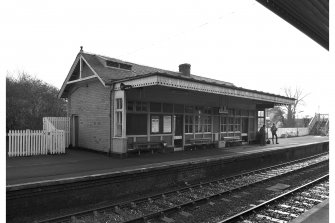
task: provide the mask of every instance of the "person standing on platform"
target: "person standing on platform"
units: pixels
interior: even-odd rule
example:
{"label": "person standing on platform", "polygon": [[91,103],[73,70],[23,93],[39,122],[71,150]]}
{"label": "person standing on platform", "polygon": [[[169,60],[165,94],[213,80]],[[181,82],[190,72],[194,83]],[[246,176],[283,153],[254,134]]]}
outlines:
{"label": "person standing on platform", "polygon": [[274,135],[276,138],[276,144],[280,144],[278,142],[277,132],[276,134],[277,130],[277,128],[275,124],[274,122],[271,128],[272,138],[273,145],[274,143]]}
{"label": "person standing on platform", "polygon": [[265,125],[264,125],[260,128],[259,133],[260,131],[260,144],[261,146],[265,146]]}

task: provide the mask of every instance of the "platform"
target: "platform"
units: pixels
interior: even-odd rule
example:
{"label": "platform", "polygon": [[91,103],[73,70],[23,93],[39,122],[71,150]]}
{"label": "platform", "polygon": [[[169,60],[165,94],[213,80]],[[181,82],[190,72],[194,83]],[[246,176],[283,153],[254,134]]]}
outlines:
{"label": "platform", "polygon": [[73,178],[78,178],[91,175],[103,174],[138,169],[146,169],[144,168],[182,164],[180,163],[194,162],[216,158],[240,156],[244,154],[260,153],[264,151],[273,150],[278,150],[299,145],[329,141],[329,137],[310,136],[279,139],[279,144],[267,144],[266,146],[252,145],[246,145],[217,149],[212,149],[189,151],[182,151],[170,153],[158,154],[144,154],[123,159],[112,157],[108,157],[107,155],[84,150],[80,150],[68,149],[65,155],[51,155],[7,158],[6,163],[6,185],[11,186],[23,184]]}
{"label": "platform", "polygon": [[96,206],[142,196],[149,193],[157,193],[173,188],[182,187],[187,183],[193,183],[226,177],[236,174],[311,156],[329,151],[329,137],[306,136],[294,138],[281,139],[278,144],[270,144],[265,146],[253,145],[246,145],[233,147],[174,152],[170,153],[144,154],[123,159],[110,157],[106,155],[84,150],[67,150],[67,154],[40,156],[7,158],[6,216],[9,222],[29,222],[42,214],[50,216]]}

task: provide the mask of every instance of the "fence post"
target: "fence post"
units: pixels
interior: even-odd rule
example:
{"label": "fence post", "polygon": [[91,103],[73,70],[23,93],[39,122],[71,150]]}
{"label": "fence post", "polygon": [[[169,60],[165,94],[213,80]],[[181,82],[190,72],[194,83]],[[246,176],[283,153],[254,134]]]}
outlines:
{"label": "fence post", "polygon": [[14,150],[17,157],[18,155],[18,151],[16,146],[17,142],[16,138],[15,140],[16,135],[16,131],[14,129],[12,137],[14,142],[13,141]]}
{"label": "fence post", "polygon": [[11,145],[11,130],[9,130],[8,135],[8,156],[11,157],[12,156]]}

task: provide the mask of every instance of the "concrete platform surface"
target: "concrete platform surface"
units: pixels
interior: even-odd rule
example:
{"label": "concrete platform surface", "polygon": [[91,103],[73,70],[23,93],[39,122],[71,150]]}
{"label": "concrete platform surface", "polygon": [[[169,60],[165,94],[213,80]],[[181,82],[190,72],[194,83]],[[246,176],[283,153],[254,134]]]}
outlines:
{"label": "concrete platform surface", "polygon": [[310,210],[306,212],[297,218],[290,222],[291,223],[329,223],[329,199],[327,199],[327,200],[319,204]]}
{"label": "concrete platform surface", "polygon": [[183,151],[170,153],[144,154],[123,159],[107,156],[107,155],[84,150],[67,149],[66,154],[58,155],[51,155],[24,157],[18,157],[6,158],[6,185],[11,186],[21,184],[63,179],[116,172],[117,171],[124,171],[142,168],[171,165],[180,163],[191,162],[195,162],[200,160],[217,158],[222,157],[228,157],[239,156],[242,154],[259,153],[268,150],[275,150],[303,145],[329,141],[329,137],[313,136],[306,136],[282,139],[278,139],[280,144],[270,144],[265,146],[253,145],[246,145],[217,149],[211,149],[191,151]]}

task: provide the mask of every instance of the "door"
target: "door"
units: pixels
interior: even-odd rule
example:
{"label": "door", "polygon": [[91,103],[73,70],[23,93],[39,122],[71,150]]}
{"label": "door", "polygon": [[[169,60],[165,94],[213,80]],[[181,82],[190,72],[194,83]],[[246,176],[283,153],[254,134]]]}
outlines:
{"label": "door", "polygon": [[244,142],[248,142],[248,120],[249,122],[248,118],[242,118],[242,130],[241,135],[242,139]]}
{"label": "door", "polygon": [[183,115],[175,115],[175,123],[174,140],[174,144],[175,148],[182,148],[183,146]]}
{"label": "door", "polygon": [[73,145],[76,149],[79,145],[79,141],[78,143],[79,135],[79,117],[77,116],[73,116],[73,132],[72,137],[73,141]]}

